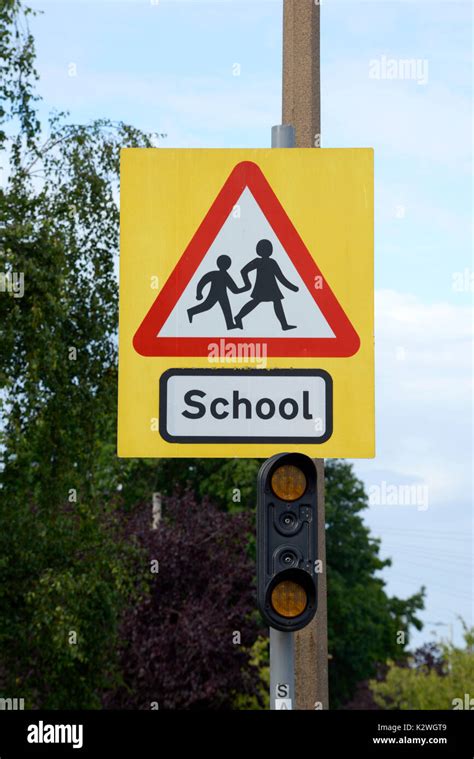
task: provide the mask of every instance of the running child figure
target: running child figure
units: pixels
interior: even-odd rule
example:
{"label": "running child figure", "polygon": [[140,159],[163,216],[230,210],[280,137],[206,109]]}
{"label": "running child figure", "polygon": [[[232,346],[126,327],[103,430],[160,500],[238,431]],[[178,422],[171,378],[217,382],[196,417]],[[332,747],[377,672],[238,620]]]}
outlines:
{"label": "running child figure", "polygon": [[222,255],[217,258],[217,270],[212,271],[207,273],[202,277],[197,286],[197,300],[202,300],[204,288],[210,283],[210,288],[207,296],[203,303],[195,306],[187,310],[189,321],[192,322],[195,315],[209,310],[218,302],[223,313],[228,331],[236,329],[227,292],[228,290],[235,294],[243,292],[248,288],[245,287],[239,288],[228,273],[230,267],[232,262],[230,257],[226,255]]}

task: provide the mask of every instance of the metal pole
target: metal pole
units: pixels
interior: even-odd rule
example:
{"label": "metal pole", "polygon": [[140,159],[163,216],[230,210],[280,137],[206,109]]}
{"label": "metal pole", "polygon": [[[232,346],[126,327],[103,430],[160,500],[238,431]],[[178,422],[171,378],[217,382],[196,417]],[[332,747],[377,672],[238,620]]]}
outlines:
{"label": "metal pole", "polygon": [[[282,120],[287,123],[272,128],[272,147],[290,147],[307,148],[320,147],[321,141],[320,72],[320,5],[314,0],[284,0],[283,37],[283,93]],[[295,633],[294,646],[294,671],[296,694],[296,708],[301,709],[328,709],[327,590],[325,535],[324,459],[316,459],[318,485],[318,558],[322,563],[323,570],[318,579],[318,609],[315,617],[307,627]]]}
{"label": "metal pole", "polygon": [[281,125],[272,126],[272,148],[291,148],[295,147],[295,128],[290,124],[285,124]]}
{"label": "metal pole", "polygon": [[[295,704],[294,683],[294,633],[279,631],[270,627],[270,710],[276,710],[285,709],[292,710]],[[291,148],[295,146],[295,130],[291,124],[272,126],[271,144],[273,148]]]}
{"label": "metal pole", "polygon": [[288,632],[282,632],[270,627],[270,709],[275,710],[287,709],[292,710],[295,702],[294,685],[294,633]]}

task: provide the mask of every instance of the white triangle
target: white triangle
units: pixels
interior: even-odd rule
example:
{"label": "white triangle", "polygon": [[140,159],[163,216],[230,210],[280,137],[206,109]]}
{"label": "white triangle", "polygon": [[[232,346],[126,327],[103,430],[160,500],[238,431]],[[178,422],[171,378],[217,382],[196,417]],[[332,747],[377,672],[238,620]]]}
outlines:
{"label": "white triangle", "polygon": [[[322,313],[249,189],[245,188],[238,202],[222,227],[165,323],[157,335],[161,337],[221,337],[240,339],[250,337],[277,338],[335,338],[334,334]],[[232,263],[228,272],[238,287],[242,287],[241,269],[252,260],[257,258],[256,245],[262,239],[270,240],[273,246],[272,258],[277,262],[285,278],[300,289],[296,293],[279,283],[278,288],[284,297],[281,301],[287,321],[290,325],[296,325],[295,329],[284,331],[275,314],[272,302],[260,302],[243,320],[243,329],[228,330],[221,307],[218,302],[208,310],[195,315],[191,324],[187,312],[192,307],[204,302],[209,292],[209,283],[203,290],[203,300],[196,300],[197,285],[204,275],[217,269],[216,259],[221,255],[230,256]],[[252,290],[238,294],[228,293],[232,314],[234,318],[245,303],[249,302],[255,280],[255,272],[250,272]]]}

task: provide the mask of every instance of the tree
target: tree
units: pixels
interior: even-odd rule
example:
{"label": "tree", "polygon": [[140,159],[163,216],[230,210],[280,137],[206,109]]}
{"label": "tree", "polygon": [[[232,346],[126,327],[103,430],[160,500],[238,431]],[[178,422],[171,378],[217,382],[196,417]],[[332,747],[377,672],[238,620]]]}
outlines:
{"label": "tree", "polygon": [[[387,596],[385,582],[376,574],[391,563],[389,559],[380,559],[380,541],[373,539],[360,514],[367,506],[368,500],[363,485],[355,476],[349,463],[336,460],[325,461],[326,495],[326,543],[328,579],[328,617],[330,697],[332,708],[339,707],[351,698],[359,682],[374,676],[378,663],[384,663],[388,658],[401,659],[407,656],[408,631],[411,626],[422,628],[416,614],[423,606],[424,590],[406,599]],[[251,509],[253,514],[256,501],[256,480],[261,461],[237,459],[221,460],[175,459],[156,462],[130,462],[124,482],[124,498],[130,502],[155,490],[168,495],[176,484],[196,490],[200,498],[210,498],[230,513]]]}
{"label": "tree", "polygon": [[[429,642],[424,644],[415,650],[412,656],[407,657],[404,651],[403,656],[395,663],[400,667],[407,667],[412,665],[418,668],[422,667],[427,671],[433,670],[440,675],[444,675],[444,670],[443,653],[435,642]],[[371,688],[371,680],[364,680],[358,683],[353,697],[342,707],[347,710],[379,710],[380,708],[374,697],[373,691]],[[379,663],[376,668],[375,676],[373,681],[379,683],[385,681],[389,666],[385,663]]]}
{"label": "tree", "polygon": [[35,134],[40,127],[34,106],[37,97],[34,90],[35,82],[38,77],[34,66],[35,56],[34,40],[28,28],[27,19],[34,12],[29,8],[22,8],[20,0],[3,0],[0,11],[0,149],[4,149],[7,138],[5,126],[16,117],[23,138],[30,149],[35,148]]}
{"label": "tree", "polygon": [[230,512],[238,512],[243,509],[254,508],[256,501],[256,484],[257,476],[262,460],[258,459],[194,459],[163,459],[158,462],[147,460],[132,460],[117,462],[120,472],[118,476],[123,486],[122,493],[125,507],[129,508],[143,497],[150,497],[151,492],[159,492],[165,495],[172,495],[178,485],[182,490],[188,489],[195,493],[198,499],[209,498],[219,507]]}
{"label": "tree", "polygon": [[351,697],[358,682],[374,675],[378,664],[389,658],[401,658],[406,654],[409,626],[422,627],[415,613],[423,606],[423,590],[411,597],[403,600],[386,595],[385,583],[376,573],[392,563],[380,558],[380,541],[372,538],[360,515],[367,506],[367,497],[362,484],[354,475],[350,464],[339,461],[328,461],[325,468],[326,480],[326,520],[327,528],[326,551],[328,566],[328,633],[330,658],[329,667],[331,705],[339,706]]}
{"label": "tree", "polygon": [[0,686],[7,696],[24,696],[28,707],[85,708],[101,705],[98,692],[118,679],[115,652],[119,617],[131,589],[129,562],[133,559],[128,545],[118,534],[115,516],[116,484],[109,475],[115,432],[117,291],[115,265],[118,248],[118,211],[116,199],[120,148],[127,145],[150,146],[150,139],[127,125],[100,121],[85,127],[67,124],[64,115],[54,115],[43,129],[36,115],[34,43],[28,28],[28,14],[16,0],[8,0],[0,10],[0,41],[2,58],[0,148],[8,167],[6,183],[0,197],[0,253],[4,279],[7,284],[23,278],[24,292],[11,290],[0,294],[1,351],[0,374],[1,421],[0,542]]}
{"label": "tree", "polygon": [[434,666],[429,662],[423,661],[416,657],[409,660],[409,666],[401,667],[391,661],[385,680],[381,682],[370,682],[376,703],[382,708],[399,710],[464,709],[474,709],[474,628],[469,629],[465,626],[464,638],[466,646],[463,650],[447,643],[441,647],[442,667]]}
{"label": "tree", "polygon": [[151,513],[147,503],[128,519],[126,531],[137,538],[143,550],[135,573],[140,582],[147,575],[149,589],[125,615],[122,631],[121,665],[123,686],[105,698],[106,705],[113,708],[208,709],[231,709],[235,703],[259,695],[260,673],[252,661],[258,653],[257,639],[259,628],[255,610],[254,565],[247,552],[250,519],[248,513],[228,514],[207,501],[200,503],[189,492],[164,500],[164,518],[156,530],[150,530]]}

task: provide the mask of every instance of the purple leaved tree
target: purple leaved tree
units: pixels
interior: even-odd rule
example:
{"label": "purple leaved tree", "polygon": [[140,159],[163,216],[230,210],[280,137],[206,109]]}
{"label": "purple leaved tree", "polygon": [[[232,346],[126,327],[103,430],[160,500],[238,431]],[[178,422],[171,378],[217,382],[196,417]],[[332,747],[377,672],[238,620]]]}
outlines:
{"label": "purple leaved tree", "polygon": [[[254,563],[248,552],[249,536],[252,530],[252,517],[246,513],[231,514],[218,509],[209,502],[197,503],[193,495],[189,492],[165,500],[163,506],[164,516],[157,529],[151,530],[151,510],[149,504],[139,507],[126,525],[127,533],[137,541],[141,549],[141,562],[137,569],[137,601],[126,613],[121,629],[123,643],[120,654],[123,685],[103,699],[105,708],[146,709],[233,709],[237,694],[258,696],[260,677],[258,669],[251,663],[251,647],[259,634],[259,619],[255,612]],[[139,591],[145,573],[149,578],[148,592]]]}

